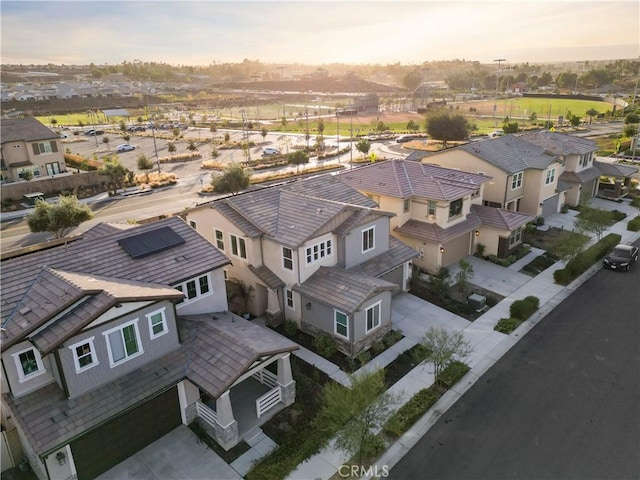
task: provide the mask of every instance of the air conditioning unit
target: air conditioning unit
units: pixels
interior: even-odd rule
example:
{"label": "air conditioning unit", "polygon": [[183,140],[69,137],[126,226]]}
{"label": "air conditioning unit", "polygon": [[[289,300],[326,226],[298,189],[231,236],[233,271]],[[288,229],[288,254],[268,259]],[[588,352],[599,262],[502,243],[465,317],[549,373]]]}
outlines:
{"label": "air conditioning unit", "polygon": [[468,304],[472,306],[477,312],[483,311],[486,307],[486,297],[475,293],[468,296],[467,299]]}

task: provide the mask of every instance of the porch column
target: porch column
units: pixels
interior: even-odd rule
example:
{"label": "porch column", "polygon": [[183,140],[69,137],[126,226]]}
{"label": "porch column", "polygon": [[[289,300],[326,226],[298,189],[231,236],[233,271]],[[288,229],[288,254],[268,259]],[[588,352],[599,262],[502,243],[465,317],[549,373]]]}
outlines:
{"label": "porch column", "polygon": [[217,418],[216,422],[215,431],[216,439],[221,446],[227,450],[238,443],[238,427],[237,422],[234,417],[230,399],[229,390],[226,390],[216,401],[216,414]]}
{"label": "porch column", "polygon": [[293,380],[290,362],[290,354],[288,353],[277,360],[277,381],[281,391],[281,400],[287,407],[295,402],[295,381]]}

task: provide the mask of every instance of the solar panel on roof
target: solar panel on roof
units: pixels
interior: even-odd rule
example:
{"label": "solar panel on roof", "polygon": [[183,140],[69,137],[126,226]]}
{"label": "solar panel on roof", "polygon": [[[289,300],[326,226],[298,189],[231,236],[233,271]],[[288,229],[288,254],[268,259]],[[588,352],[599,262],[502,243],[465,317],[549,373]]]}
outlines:
{"label": "solar panel on roof", "polygon": [[118,241],[119,245],[133,258],[141,258],[170,249],[178,245],[185,243],[184,239],[170,227],[168,226],[123,238]]}

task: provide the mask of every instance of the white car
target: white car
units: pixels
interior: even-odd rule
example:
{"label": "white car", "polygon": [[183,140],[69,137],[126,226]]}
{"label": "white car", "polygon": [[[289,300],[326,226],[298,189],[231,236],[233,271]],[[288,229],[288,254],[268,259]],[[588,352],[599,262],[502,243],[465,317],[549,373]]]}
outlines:
{"label": "white car", "polygon": [[268,147],[263,149],[263,155],[267,156],[274,155],[278,155],[281,153],[278,149],[270,147]]}
{"label": "white car", "polygon": [[116,148],[116,152],[118,152],[118,153],[131,151],[136,149],[137,148],[133,145],[127,144],[121,144]]}

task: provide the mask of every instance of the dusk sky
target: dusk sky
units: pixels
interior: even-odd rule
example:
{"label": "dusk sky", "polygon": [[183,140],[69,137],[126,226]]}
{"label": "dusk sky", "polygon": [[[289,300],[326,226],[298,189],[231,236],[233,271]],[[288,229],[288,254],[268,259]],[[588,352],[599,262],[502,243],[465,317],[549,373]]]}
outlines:
{"label": "dusk sky", "polygon": [[1,63],[6,64],[117,64],[135,59],[181,65],[206,65],[216,62],[240,62],[245,58],[270,63],[319,65],[333,63],[419,64],[424,61],[462,59],[491,63],[494,59],[503,58],[509,63],[624,59],[638,59],[640,51],[640,2],[604,0],[591,2],[574,0],[474,1],[404,1],[388,2],[371,0],[337,2],[315,1],[147,1],[1,1]]}

